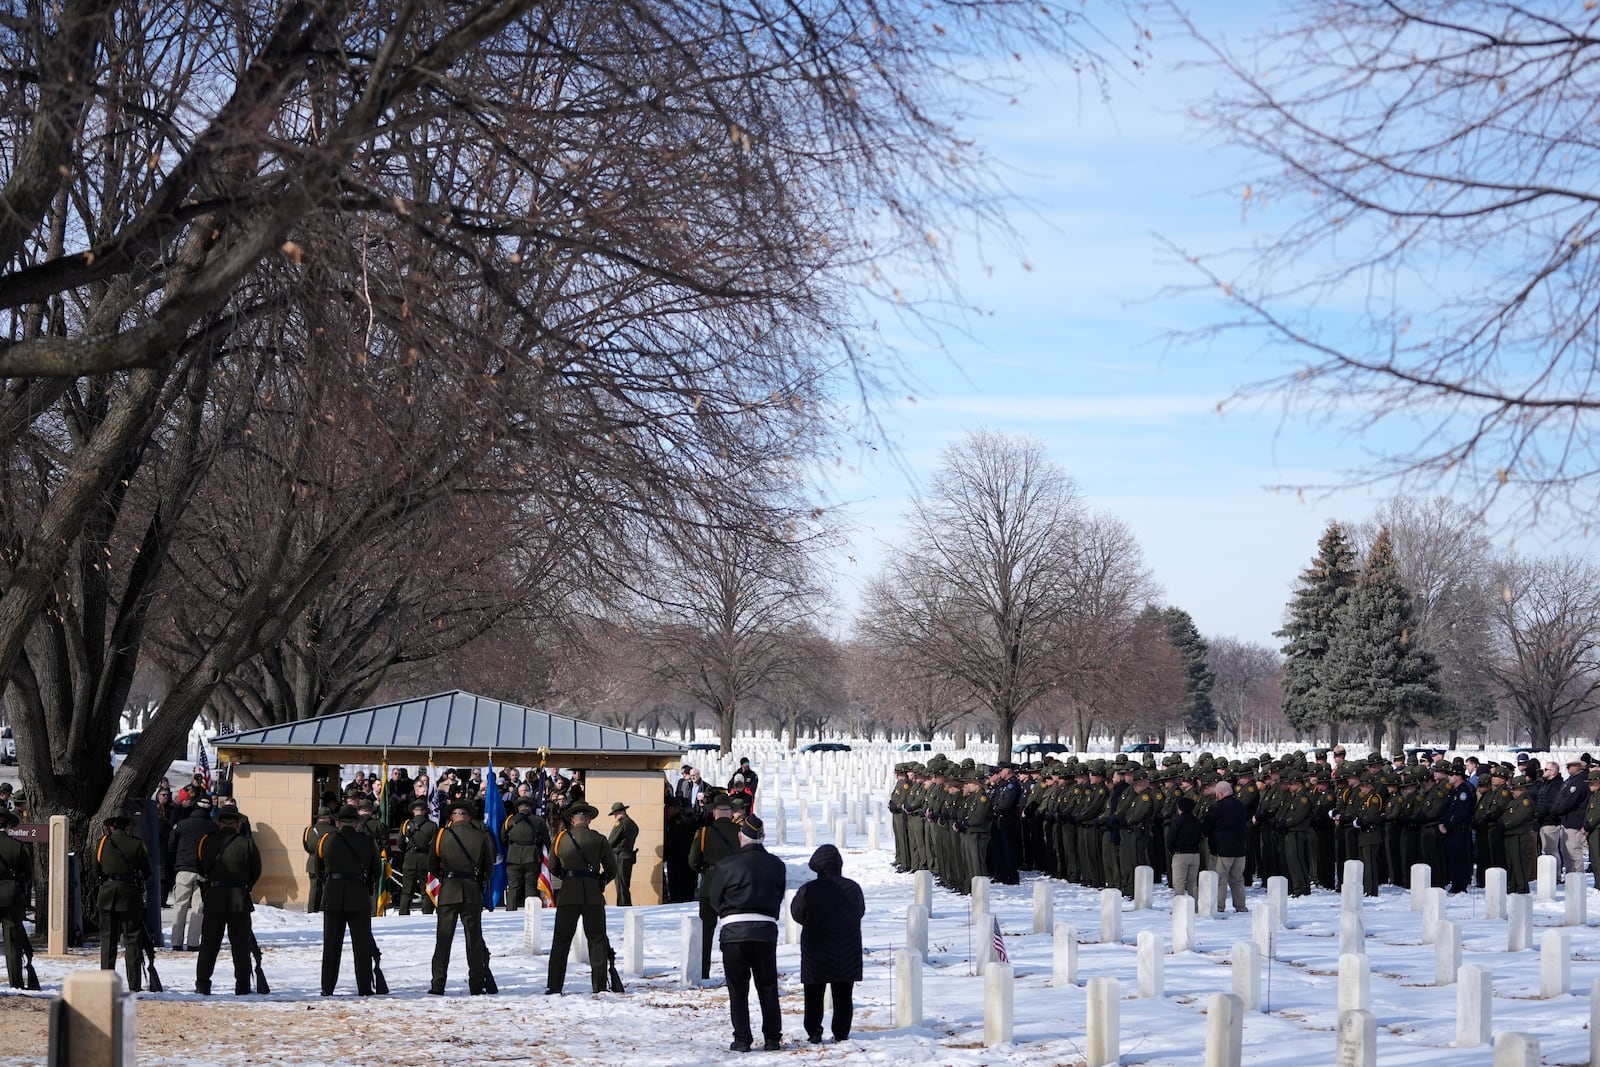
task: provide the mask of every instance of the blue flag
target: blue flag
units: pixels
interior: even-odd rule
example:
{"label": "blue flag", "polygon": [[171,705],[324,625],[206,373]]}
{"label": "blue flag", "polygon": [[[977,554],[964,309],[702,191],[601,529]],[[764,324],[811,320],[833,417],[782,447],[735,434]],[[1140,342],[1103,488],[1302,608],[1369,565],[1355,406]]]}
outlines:
{"label": "blue flag", "polygon": [[501,905],[508,879],[506,863],[506,843],[503,839],[503,835],[506,813],[494,768],[490,762],[486,776],[485,821],[495,843],[496,857],[492,876],[485,891],[484,903],[489,909]]}

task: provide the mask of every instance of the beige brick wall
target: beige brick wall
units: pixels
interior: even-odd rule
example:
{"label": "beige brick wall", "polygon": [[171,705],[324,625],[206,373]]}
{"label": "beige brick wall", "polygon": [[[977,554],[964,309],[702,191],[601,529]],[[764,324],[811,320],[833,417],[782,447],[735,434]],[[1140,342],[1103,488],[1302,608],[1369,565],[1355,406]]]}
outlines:
{"label": "beige brick wall", "polygon": [[263,873],[254,893],[257,902],[282,907],[305,908],[309,890],[309,879],[306,873],[302,834],[315,808],[313,767],[240,765],[235,769],[233,787],[240,810],[249,817],[256,842],[262,853]]}
{"label": "beige brick wall", "polygon": [[632,878],[632,899],[637,906],[661,903],[664,885],[663,862],[664,828],[664,775],[659,771],[613,771],[590,769],[585,772],[587,801],[599,810],[600,814],[594,821],[594,828],[605,835],[609,833],[615,821],[608,814],[612,804],[619,801],[629,806],[629,815],[639,826],[637,845],[639,854]]}

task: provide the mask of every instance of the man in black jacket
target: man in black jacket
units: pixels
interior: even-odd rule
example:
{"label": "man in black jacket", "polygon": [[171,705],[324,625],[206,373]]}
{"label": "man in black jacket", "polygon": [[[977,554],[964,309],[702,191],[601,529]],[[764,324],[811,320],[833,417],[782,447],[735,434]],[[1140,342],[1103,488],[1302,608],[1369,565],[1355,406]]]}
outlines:
{"label": "man in black jacket", "polygon": [[[1244,874],[1250,827],[1250,815],[1227,781],[1219,781],[1212,788],[1217,799],[1207,810],[1202,820],[1203,829],[1207,836],[1214,866],[1219,878],[1219,895],[1225,891],[1231,893],[1234,912],[1246,912]],[[1224,910],[1224,900],[1219,898],[1217,905],[1219,914]]]}
{"label": "man in black jacket", "polygon": [[201,888],[203,883],[197,852],[199,841],[216,828],[211,818],[212,803],[209,797],[200,796],[175,825],[169,835],[168,852],[173,858],[176,874],[174,893],[175,910],[170,942],[173,951],[198,951],[200,941],[203,909]]}
{"label": "man in black jacket", "polygon": [[748,1053],[754,1044],[749,1015],[749,986],[753,977],[761,1012],[765,1051],[781,1048],[781,1027],[776,958],[778,923],[788,877],[784,861],[766,852],[762,844],[764,829],[762,819],[751,813],[738,828],[739,850],[717,862],[710,872],[708,899],[716,910],[720,925],[720,938],[734,1037],[729,1050]]}
{"label": "man in black jacket", "polygon": [[1583,872],[1586,847],[1586,835],[1584,827],[1584,818],[1589,796],[1587,781],[1588,767],[1581,759],[1575,757],[1567,761],[1568,777],[1562,784],[1551,808],[1559,820],[1560,834],[1560,861],[1566,875]]}

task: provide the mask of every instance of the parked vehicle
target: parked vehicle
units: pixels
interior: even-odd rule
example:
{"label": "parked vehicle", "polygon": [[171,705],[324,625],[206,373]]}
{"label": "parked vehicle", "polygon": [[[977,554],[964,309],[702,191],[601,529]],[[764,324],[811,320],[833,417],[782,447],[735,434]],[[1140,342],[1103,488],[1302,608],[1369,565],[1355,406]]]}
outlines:
{"label": "parked vehicle", "polygon": [[719,752],[721,748],[720,742],[697,741],[689,743],[686,747],[687,751],[696,751]]}
{"label": "parked vehicle", "polygon": [[1067,753],[1071,751],[1071,747],[1065,743],[1040,741],[1025,744],[1016,749],[1017,754],[1030,757],[1036,755],[1040,756]]}
{"label": "parked vehicle", "polygon": [[1129,754],[1158,753],[1163,751],[1162,745],[1158,741],[1133,742],[1125,745],[1122,751]]}
{"label": "parked vehicle", "polygon": [[[134,731],[117,736],[113,743],[111,754],[113,769],[119,768],[131,752],[141,736],[141,731]],[[178,787],[186,783],[196,771],[196,764],[189,760],[181,758],[172,761],[165,775],[171,785]]]}
{"label": "parked vehicle", "polygon": [[799,751],[808,753],[829,752],[846,752],[851,750],[851,745],[835,742],[815,742],[802,747]]}
{"label": "parked vehicle", "polygon": [[0,732],[0,765],[16,765],[16,754],[15,743],[11,726],[6,726]]}
{"label": "parked vehicle", "polygon": [[929,752],[933,751],[933,746],[931,742],[921,741],[908,741],[897,746],[897,750],[901,752]]}

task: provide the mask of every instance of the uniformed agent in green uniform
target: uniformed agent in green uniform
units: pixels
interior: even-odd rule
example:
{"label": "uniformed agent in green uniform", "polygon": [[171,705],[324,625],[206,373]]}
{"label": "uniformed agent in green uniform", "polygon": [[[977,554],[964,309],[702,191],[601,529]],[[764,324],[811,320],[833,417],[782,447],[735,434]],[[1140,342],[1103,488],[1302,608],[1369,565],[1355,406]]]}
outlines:
{"label": "uniformed agent in green uniform", "polygon": [[[377,816],[375,802],[370,798],[362,798],[357,805],[360,822],[358,828],[370,836],[378,850],[381,864],[387,859],[390,840],[390,831],[385,821]],[[381,877],[373,884],[369,905],[374,911],[385,887]]]}
{"label": "uniformed agent in green uniform", "polygon": [[19,823],[15,813],[0,808],[0,928],[4,934],[6,967],[9,984],[14,988],[25,988],[22,947],[26,937],[24,926],[25,906],[33,869],[33,856],[31,847],[9,836],[5,830]]}
{"label": "uniformed agent in green uniform", "polygon": [[556,914],[551,949],[546,993],[553,995],[562,993],[570,945],[581,919],[588,944],[592,973],[592,992],[605,992],[608,965],[604,886],[617,875],[616,862],[606,838],[589,827],[599,810],[585,803],[577,803],[567,808],[562,814],[568,826],[558,834],[552,848],[552,886],[555,892]]}
{"label": "uniformed agent in green uniform", "polygon": [[322,910],[324,885],[317,856],[318,845],[322,837],[333,830],[333,812],[328,806],[319,806],[314,821],[303,832],[302,845],[307,854],[306,869],[310,882],[306,912],[310,914]]}
{"label": "uniformed agent in green uniform", "polygon": [[538,884],[544,849],[550,840],[547,821],[535,814],[535,803],[533,797],[521,796],[515,799],[515,811],[506,818],[502,831],[502,840],[507,843],[507,867],[506,906],[508,911],[517,911],[525,899],[539,896]]}
{"label": "uniformed agent in green uniform", "polygon": [[428,815],[428,801],[424,798],[417,798],[410,803],[411,816],[402,826],[399,842],[402,853],[402,885],[398,910],[400,915],[409,915],[414,895],[421,893],[421,909],[423,914],[432,914],[434,910],[432,898],[426,893],[426,883],[434,840],[440,828]]}
{"label": "uniformed agent in green uniform", "polygon": [[432,961],[432,981],[429,994],[444,995],[455,930],[458,920],[464,931],[469,978],[469,992],[474,995],[487,993],[489,977],[488,956],[481,925],[484,888],[493,871],[495,852],[492,839],[488,832],[473,821],[473,806],[465,800],[456,800],[447,805],[448,823],[436,834],[430,868],[440,882],[437,911],[436,943]]}
{"label": "uniformed agent in green uniform", "polygon": [[101,970],[114,970],[118,936],[122,939],[129,990],[142,991],[142,960],[141,937],[144,918],[143,913],[144,891],[152,871],[151,861],[144,843],[126,832],[132,821],[124,815],[111,815],[104,820],[105,832],[93,852],[102,881],[97,900],[100,912]]}
{"label": "uniformed agent in green uniform", "polygon": [[263,872],[261,855],[252,835],[241,833],[243,818],[238,809],[224,809],[216,817],[218,828],[201,839],[196,851],[206,883],[202,891],[204,907],[200,947],[196,970],[196,992],[210,994],[212,976],[225,930],[228,936],[235,974],[235,993],[240,996],[251,993],[252,949],[255,943],[251,919],[253,887]]}
{"label": "uniformed agent in green uniform", "polygon": [[619,907],[631,906],[631,879],[637,856],[638,825],[627,813],[628,807],[620,802],[614,802],[609,813],[615,821],[607,837],[607,843],[614,855],[616,864],[616,902]]}
{"label": "uniformed agent in green uniform", "polygon": [[969,884],[972,877],[989,875],[988,851],[994,823],[992,804],[984,789],[984,780],[981,772],[974,770],[963,779],[963,796],[959,806],[955,829],[959,833],[963,849],[963,873]]}
{"label": "uniformed agent in green uniform", "polygon": [[357,808],[346,806],[339,811],[337,829],[322,836],[319,842],[317,860],[325,882],[321,995],[330,997],[337,986],[345,932],[348,927],[355,964],[357,995],[367,996],[373,993],[373,967],[375,944],[372,932],[371,888],[382,876],[382,864],[371,836],[357,828],[360,818]]}
{"label": "uniformed agent in green uniform", "polygon": [[699,875],[698,905],[702,926],[701,980],[709,977],[710,962],[718,914],[709,899],[708,875],[717,862],[738,850],[738,829],[732,818],[732,803],[726,794],[719,794],[712,803],[713,821],[695,832],[691,840],[687,864]]}

